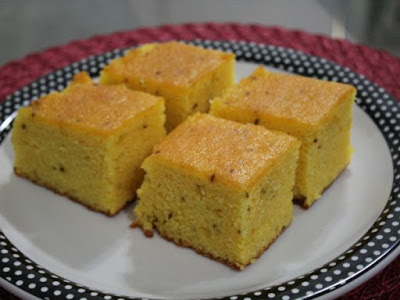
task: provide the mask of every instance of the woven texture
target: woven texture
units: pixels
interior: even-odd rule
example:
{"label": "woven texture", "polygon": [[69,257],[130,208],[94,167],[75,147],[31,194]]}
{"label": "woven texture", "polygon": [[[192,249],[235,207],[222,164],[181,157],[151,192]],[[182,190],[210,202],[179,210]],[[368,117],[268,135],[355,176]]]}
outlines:
{"label": "woven texture", "polygon": [[[154,28],[145,28],[89,38],[81,41],[76,41],[60,47],[55,47],[39,53],[33,54],[0,67],[0,101],[16,90],[48,73],[91,55],[104,53],[113,49],[129,47],[141,43],[179,39],[189,40],[194,39],[230,40],[242,40],[291,48],[331,60],[362,74],[367,78],[381,86],[396,98],[400,100],[400,59],[394,57],[387,52],[374,50],[362,45],[358,45],[342,40],[336,40],[320,35],[312,35],[299,31],[291,31],[281,28],[256,25],[201,23],[203,24],[192,24],[165,26]],[[381,272],[364,284],[339,299],[391,299],[395,300],[400,299],[400,257],[399,257]],[[0,299],[17,299],[0,288]]]}

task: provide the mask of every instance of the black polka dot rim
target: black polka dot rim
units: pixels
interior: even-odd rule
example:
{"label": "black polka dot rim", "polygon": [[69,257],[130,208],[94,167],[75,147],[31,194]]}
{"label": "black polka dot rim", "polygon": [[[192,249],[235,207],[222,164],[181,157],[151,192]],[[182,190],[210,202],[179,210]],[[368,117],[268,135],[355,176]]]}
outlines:
{"label": "black polka dot rim", "polygon": [[[242,294],[225,297],[219,299],[243,300],[264,299],[310,299],[322,296],[350,284],[376,266],[398,248],[400,241],[400,104],[382,88],[367,79],[363,76],[327,60],[312,56],[290,49],[245,42],[195,40],[188,43],[214,49],[218,49],[235,53],[238,60],[266,65],[278,69],[310,77],[352,84],[358,91],[356,103],[373,121],[382,133],[390,150],[393,166],[393,182],[390,195],[384,209],[371,227],[356,243],[334,259],[322,266],[308,273],[279,284]],[[128,296],[111,294],[106,291],[94,290],[79,283],[62,277],[36,263],[14,246],[8,238],[0,230],[0,276],[11,284],[39,298],[50,299],[110,299],[114,300],[133,299],[142,299]],[[28,105],[31,101],[56,90],[62,91],[75,73],[85,70],[93,77],[97,77],[101,69],[111,60],[122,55],[125,50],[117,49],[106,54],[89,57],[43,77],[8,96],[0,106],[0,143],[2,143],[10,131],[17,110],[22,106]]]}

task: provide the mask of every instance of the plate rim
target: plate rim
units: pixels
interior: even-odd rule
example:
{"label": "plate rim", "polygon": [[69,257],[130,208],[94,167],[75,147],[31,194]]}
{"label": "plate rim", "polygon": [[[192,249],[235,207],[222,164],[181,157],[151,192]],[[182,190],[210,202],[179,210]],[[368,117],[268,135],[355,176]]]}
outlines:
{"label": "plate rim", "polygon": [[[378,122],[374,117],[379,118],[376,113],[384,114],[387,109],[380,111],[383,106],[389,105],[400,109],[400,103],[381,87],[355,72],[332,61],[289,48],[244,41],[210,40],[196,39],[189,41],[181,41],[207,48],[233,51],[236,55],[236,60],[257,63],[302,75],[354,84],[359,89],[356,102],[368,115],[377,126],[385,139],[391,155],[393,167],[393,179],[390,197],[381,213],[374,223],[363,236],[348,249],[327,263],[305,274],[291,280],[256,291],[252,291],[244,294],[222,297],[218,299],[249,299],[261,297],[291,299],[298,297],[308,299],[325,296],[344,289],[365,275],[378,273],[373,271],[380,267],[382,262],[392,254],[397,253],[393,259],[400,253],[400,230],[397,231],[397,238],[364,268],[357,270],[356,266],[352,275],[334,284],[323,285],[317,276],[314,281],[312,275],[329,273],[339,262],[344,263],[351,261],[352,253],[359,253],[367,235],[371,238],[382,234],[384,225],[378,225],[387,220],[389,215],[393,215],[389,219],[400,214],[400,204],[395,202],[400,199],[399,192],[400,186],[395,182],[400,178],[399,171],[400,162],[398,158],[400,151],[400,147],[394,148],[398,143],[398,139],[388,137],[400,128],[400,114],[396,114],[387,124]],[[27,94],[32,96],[31,91],[42,85],[64,76],[66,81],[61,84],[56,84],[53,90],[62,90],[72,77],[67,78],[65,74],[71,74],[77,70],[87,70],[92,77],[98,75],[99,70],[110,60],[123,54],[126,49],[115,49],[108,52],[88,57],[45,75],[16,91],[0,103],[0,145],[11,129],[12,120],[17,108],[10,110],[9,102],[14,104],[20,102],[25,105],[37,97],[42,96],[36,93],[35,97],[24,97]],[[6,274],[11,272],[12,267],[22,254],[26,263],[33,265],[32,261],[11,244],[0,228],[0,275],[16,288],[28,292],[33,290],[24,284],[18,285],[16,281]],[[38,277],[44,272],[64,286],[76,284],[74,292],[78,295],[90,299],[96,299],[101,295],[101,299],[116,299],[120,297],[127,299],[141,299],[136,297],[115,295],[85,287],[66,279],[60,277],[54,273],[36,264]],[[322,284],[322,287],[306,291],[302,285],[304,277],[317,286]],[[56,299],[65,299],[64,296],[54,294]],[[78,289],[86,289],[81,294]],[[322,67],[315,70],[317,64]],[[6,240],[12,245],[8,247]],[[376,240],[385,240],[383,237]],[[320,272],[323,268],[327,271]]]}

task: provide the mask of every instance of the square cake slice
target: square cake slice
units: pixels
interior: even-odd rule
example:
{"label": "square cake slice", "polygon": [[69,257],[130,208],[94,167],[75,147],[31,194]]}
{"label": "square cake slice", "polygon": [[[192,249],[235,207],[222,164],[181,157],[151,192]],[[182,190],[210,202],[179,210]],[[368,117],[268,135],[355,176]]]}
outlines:
{"label": "square cake slice", "polygon": [[100,82],[104,84],[114,84],[125,83],[129,88],[146,92],[164,97],[166,102],[166,127],[169,132],[194,112],[207,112],[209,108],[209,100],[221,94],[234,83],[234,65],[235,59],[233,54],[215,50],[209,50],[198,47],[176,42],[147,44],[128,52],[121,58],[113,60],[101,73]]}
{"label": "square cake slice", "polygon": [[87,73],[79,73],[63,92],[55,92],[34,101],[29,106],[19,109],[12,132],[12,140],[15,152],[14,171],[19,175],[79,202],[92,209],[110,215],[116,214],[126,203],[134,198],[136,190],[142,181],[144,173],[140,168],[143,159],[151,153],[153,147],[166,133],[164,127],[164,99],[146,93],[130,90],[123,85],[103,86],[92,82]]}
{"label": "square cake slice", "polygon": [[152,155],[146,158],[142,166],[146,173],[144,181],[138,192],[138,202],[134,211],[136,217],[134,225],[140,226],[147,236],[151,236],[154,228],[162,236],[178,245],[192,248],[200,253],[225,263],[237,269],[242,269],[257,259],[291,222],[293,215],[293,191],[300,141],[284,133],[270,131],[262,127],[249,124],[245,125],[203,114],[195,114],[180,125],[156,146]]}
{"label": "square cake slice", "polygon": [[356,90],[353,86],[335,82],[331,82],[294,75],[273,73],[266,71],[263,67],[259,67],[249,76],[233,87],[222,96],[213,100],[211,106],[211,115],[245,123],[251,123],[258,124],[270,129],[283,131],[300,139],[302,143],[300,151],[299,164],[296,176],[295,198],[303,207],[308,208],[319,198],[324,191],[346,167],[350,161],[352,150],[350,144],[350,132],[352,120],[352,111]]}

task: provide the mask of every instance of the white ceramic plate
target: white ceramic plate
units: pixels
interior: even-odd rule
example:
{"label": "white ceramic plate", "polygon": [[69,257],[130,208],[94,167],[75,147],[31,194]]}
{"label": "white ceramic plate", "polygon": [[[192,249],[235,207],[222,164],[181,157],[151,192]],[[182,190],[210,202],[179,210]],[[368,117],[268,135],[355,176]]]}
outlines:
{"label": "white ceramic plate", "polygon": [[198,45],[235,52],[238,58],[237,77],[247,76],[259,63],[276,69],[324,79],[351,83],[359,89],[353,117],[352,142],[355,152],[350,166],[311,208],[306,210],[296,207],[293,223],[256,263],[239,272],[197,254],[193,250],[180,248],[156,235],[151,239],[145,238],[140,230],[128,228],[134,218],[131,205],[113,218],[87,210],[82,206],[14,175],[13,170],[13,153],[9,132],[17,108],[54,89],[63,89],[74,73],[87,69],[94,78],[107,61],[123,53],[119,50],[89,58],[48,75],[9,96],[0,108],[0,272],[2,285],[23,296],[30,295],[41,298],[60,299],[123,299],[138,298],[177,299],[226,297],[226,299],[287,299],[325,297],[333,297],[363,282],[396,257],[400,248],[399,158],[400,106],[385,91],[356,73],[328,61],[287,49],[241,42],[195,41]]}

